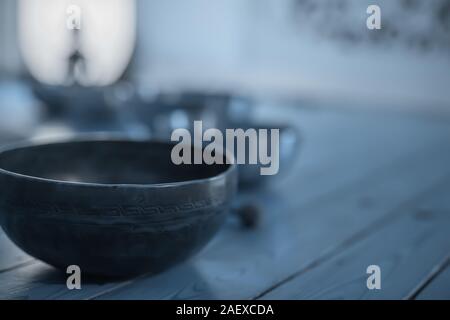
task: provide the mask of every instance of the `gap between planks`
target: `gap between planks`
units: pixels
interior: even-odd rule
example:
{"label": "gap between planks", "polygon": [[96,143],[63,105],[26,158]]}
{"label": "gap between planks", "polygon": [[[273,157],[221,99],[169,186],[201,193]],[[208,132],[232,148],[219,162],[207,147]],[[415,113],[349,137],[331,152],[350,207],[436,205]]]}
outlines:
{"label": "gap between planks", "polygon": [[450,267],[450,253],[442,262],[435,266],[423,281],[415,288],[405,297],[405,300],[415,300],[432,282],[434,280],[443,272],[449,267]]}
{"label": "gap between planks", "polygon": [[[404,202],[371,224],[360,230],[336,246],[331,248],[318,258],[284,279],[265,290],[251,299],[256,300],[264,298],[268,294],[304,274],[323,264],[342,253],[350,246],[357,242],[365,239],[379,232],[384,227],[397,218],[408,214],[406,210],[416,203],[421,201],[416,199],[417,196],[420,200],[428,195],[434,194],[436,190],[440,190],[443,185],[447,185],[450,180],[450,175],[448,172],[445,177],[435,184],[415,197]],[[443,261],[445,262],[437,265],[432,271],[405,299],[413,299],[441,272],[450,264],[450,255]]]}

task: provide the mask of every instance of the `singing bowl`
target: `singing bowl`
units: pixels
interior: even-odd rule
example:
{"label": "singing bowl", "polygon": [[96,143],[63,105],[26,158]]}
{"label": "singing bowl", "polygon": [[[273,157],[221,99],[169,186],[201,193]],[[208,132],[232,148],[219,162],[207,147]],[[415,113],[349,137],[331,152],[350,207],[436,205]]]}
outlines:
{"label": "singing bowl", "polygon": [[228,128],[234,128],[233,124],[237,121],[249,121],[253,108],[253,104],[250,99],[243,97],[229,94],[190,92],[186,92],[178,94],[160,93],[153,101],[149,102],[144,101],[137,96],[131,104],[142,123],[148,127],[154,137],[166,140],[170,140],[171,135],[174,130],[180,128],[185,128],[192,132],[195,121],[202,121],[202,125],[204,130],[212,128],[218,129],[223,131]]}
{"label": "singing bowl", "polygon": [[64,270],[70,265],[78,265],[83,273],[104,276],[124,276],[160,272],[192,256],[208,243],[224,221],[237,186],[236,169],[234,165],[173,165],[170,156],[173,144],[160,142],[98,139],[84,139],[58,142],[20,145],[0,151],[0,222],[5,232],[15,244],[29,254],[51,265]]}

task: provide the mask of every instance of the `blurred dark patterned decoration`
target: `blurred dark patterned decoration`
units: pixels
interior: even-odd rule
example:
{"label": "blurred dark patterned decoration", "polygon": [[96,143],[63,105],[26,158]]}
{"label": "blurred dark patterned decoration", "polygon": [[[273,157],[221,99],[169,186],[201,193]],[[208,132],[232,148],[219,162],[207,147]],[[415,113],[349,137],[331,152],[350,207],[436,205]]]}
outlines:
{"label": "blurred dark patterned decoration", "polygon": [[[399,45],[424,51],[450,49],[450,0],[380,0],[376,1],[362,0],[293,0],[294,6],[294,17],[297,24],[303,29],[312,28],[321,35],[348,43],[369,43],[386,46]],[[366,20],[368,16],[366,12],[367,7],[373,4],[380,5],[382,16],[382,29],[368,32],[366,25]],[[359,28],[355,26],[355,20],[360,21]]]}

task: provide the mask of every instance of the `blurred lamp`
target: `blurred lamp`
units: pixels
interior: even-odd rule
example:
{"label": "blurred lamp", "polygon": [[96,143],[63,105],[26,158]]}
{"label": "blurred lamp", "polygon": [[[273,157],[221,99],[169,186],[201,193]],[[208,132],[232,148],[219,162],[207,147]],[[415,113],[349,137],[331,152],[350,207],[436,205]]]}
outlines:
{"label": "blurred lamp", "polygon": [[[130,61],[134,50],[136,35],[136,5],[134,0],[19,0],[18,13],[20,48],[25,63],[33,77],[44,84],[57,85],[68,84],[71,61],[76,54],[83,63],[83,72],[75,75],[76,81],[82,85],[91,86],[103,86],[111,84],[118,80],[124,72]],[[78,17],[80,23],[78,29],[74,21]]]}

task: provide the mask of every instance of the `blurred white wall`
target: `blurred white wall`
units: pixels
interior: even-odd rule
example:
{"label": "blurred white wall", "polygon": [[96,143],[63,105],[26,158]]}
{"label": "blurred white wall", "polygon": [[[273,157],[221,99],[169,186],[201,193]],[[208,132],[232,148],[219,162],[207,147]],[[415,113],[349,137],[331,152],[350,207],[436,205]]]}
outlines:
{"label": "blurred white wall", "polygon": [[[366,29],[365,24],[367,3],[379,3],[382,8],[382,14],[409,28],[423,28],[428,22],[420,20],[420,15],[403,14],[393,10],[393,0],[345,0],[350,8],[346,15],[325,15],[326,19],[313,17],[299,21],[293,19],[293,0],[138,0],[138,47],[132,71],[141,84],[146,87],[175,89],[180,88],[228,89],[260,95],[273,95],[300,98],[322,99],[332,102],[339,100],[377,107],[377,105],[427,108],[442,107],[450,110],[450,71],[450,50],[423,52],[395,44],[389,47],[371,45],[364,43],[358,45],[343,43],[317,32],[322,26],[332,30],[337,24],[356,29],[361,33],[374,32]],[[17,34],[15,28],[15,0],[0,0],[0,72],[19,72],[21,67],[17,44]],[[330,0],[316,0],[323,3]]]}
{"label": "blurred white wall", "polygon": [[[140,38],[138,73],[140,79],[150,86],[161,87],[227,88],[260,94],[271,94],[334,100],[345,99],[375,106],[380,103],[392,105],[430,107],[437,106],[447,108],[450,104],[450,94],[447,88],[450,81],[450,54],[443,52],[422,52],[401,46],[384,47],[380,46],[344,44],[322,36],[314,30],[317,26],[312,22],[297,23],[293,18],[292,8],[293,0],[176,0],[155,1],[140,0]],[[387,0],[367,1],[351,0],[351,9],[345,16],[333,15],[333,24],[341,23],[350,28],[359,29],[361,33],[370,32],[366,27],[366,8],[369,3],[382,3],[382,13],[388,16],[403,16],[395,12]],[[412,25],[419,26],[413,19]]]}

